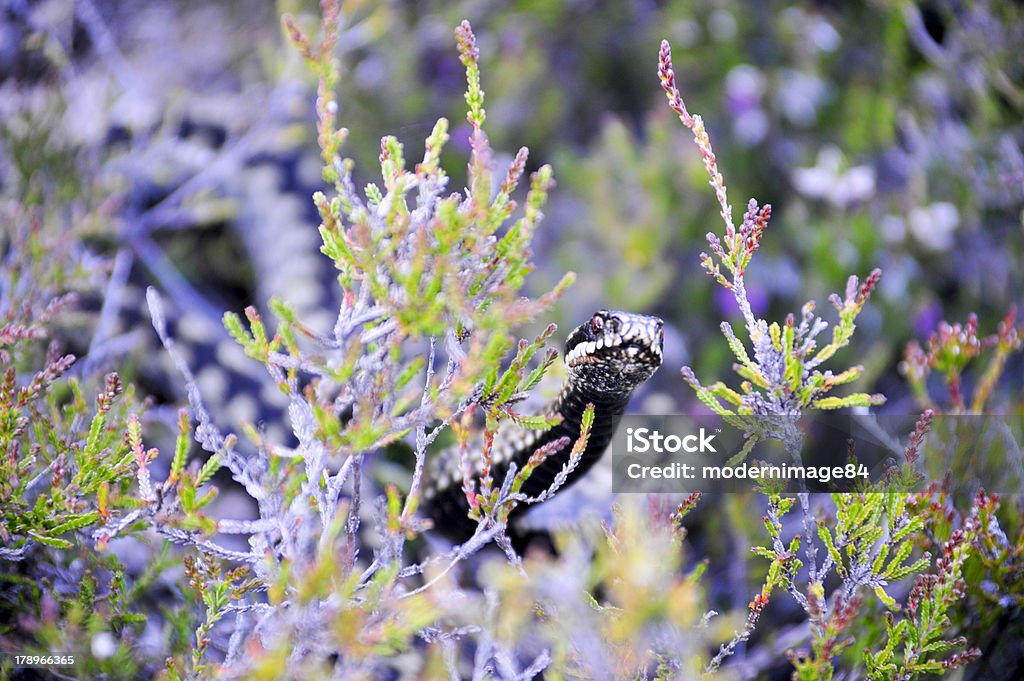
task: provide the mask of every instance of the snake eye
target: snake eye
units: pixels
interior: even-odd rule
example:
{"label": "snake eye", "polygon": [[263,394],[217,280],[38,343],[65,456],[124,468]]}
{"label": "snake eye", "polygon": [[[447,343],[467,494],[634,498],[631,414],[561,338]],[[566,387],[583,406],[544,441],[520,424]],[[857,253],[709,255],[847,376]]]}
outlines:
{"label": "snake eye", "polygon": [[604,318],[599,314],[593,316],[590,322],[590,329],[592,333],[596,334],[600,332],[603,328],[604,324]]}

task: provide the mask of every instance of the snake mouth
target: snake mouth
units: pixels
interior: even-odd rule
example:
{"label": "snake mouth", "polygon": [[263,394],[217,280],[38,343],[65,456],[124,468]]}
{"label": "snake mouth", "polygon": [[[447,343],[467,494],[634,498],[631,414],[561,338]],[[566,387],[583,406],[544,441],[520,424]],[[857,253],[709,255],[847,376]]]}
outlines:
{"label": "snake mouth", "polygon": [[599,364],[615,365],[627,370],[634,368],[648,368],[652,371],[661,365],[664,333],[662,320],[654,317],[614,311],[600,310],[590,320],[573,331],[567,341],[565,359],[566,365],[571,368]]}
{"label": "snake mouth", "polygon": [[611,359],[641,362],[655,366],[660,366],[662,359],[662,351],[661,344],[653,339],[627,340],[613,340],[607,343],[603,338],[596,341],[583,342],[574,347],[565,357],[566,364],[570,367],[603,363]]}

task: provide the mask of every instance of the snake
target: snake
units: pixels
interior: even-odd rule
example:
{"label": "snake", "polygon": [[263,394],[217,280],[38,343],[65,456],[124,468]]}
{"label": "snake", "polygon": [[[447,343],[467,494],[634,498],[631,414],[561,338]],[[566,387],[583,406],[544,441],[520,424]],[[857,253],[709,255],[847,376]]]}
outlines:
{"label": "snake", "polygon": [[[594,418],[584,452],[562,486],[562,490],[577,481],[600,460],[611,440],[635,390],[652,376],[661,365],[664,339],[664,323],[658,317],[601,309],[572,331],[567,338],[563,359],[567,371],[560,393],[541,413],[547,417],[561,416],[557,423],[544,429],[500,428],[496,434],[491,450],[491,476],[499,487],[513,462],[520,471],[535,451],[565,436],[573,443],[579,436],[587,404],[594,404]],[[429,460],[423,495],[426,515],[433,521],[435,530],[454,541],[464,541],[472,536],[479,524],[469,516],[469,505],[463,490],[463,471],[458,447],[450,447]],[[543,460],[523,483],[520,492],[528,497],[536,497],[550,487],[569,459],[571,447],[565,447]],[[474,447],[471,458],[473,478],[479,479],[484,472],[480,447]],[[510,514],[509,521],[526,509],[526,504],[518,504]]]}

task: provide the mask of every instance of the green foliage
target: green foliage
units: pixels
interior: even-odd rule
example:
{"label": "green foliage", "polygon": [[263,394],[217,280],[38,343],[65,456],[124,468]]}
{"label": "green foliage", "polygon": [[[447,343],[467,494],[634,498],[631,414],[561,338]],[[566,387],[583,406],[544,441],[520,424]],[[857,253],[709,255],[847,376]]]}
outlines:
{"label": "green foliage", "polygon": [[[927,516],[910,511],[918,499],[899,490],[918,479],[914,466],[934,414],[927,410],[918,423],[905,453],[905,464],[877,486],[865,492],[832,495],[835,526],[810,511],[810,495],[802,491],[794,500],[767,491],[768,511],[764,519],[771,543],[752,550],[770,562],[763,586],[748,607],[746,623],[705,667],[705,674],[715,673],[741,642],[747,642],[774,590],[782,589],[803,608],[811,626],[810,650],[789,651],[794,680],[832,679],[836,664],[857,640],[857,617],[863,606],[861,591],[868,587],[886,610],[886,641],[878,651],[863,647],[863,659],[871,678],[905,680],[966,665],[980,654],[975,648],[953,653],[968,641],[963,637],[948,638],[952,623],[947,612],[965,596],[964,563],[978,551],[976,510],[946,542],[934,564],[930,555],[914,557],[916,545],[932,532]],[[877,268],[861,285],[855,276],[848,280],[845,297],[830,297],[840,316],[829,343],[819,350],[814,339],[828,325],[813,314],[813,302],[804,305],[799,326],[790,314],[784,326],[755,317],[748,299],[744,274],[761,241],[771,210],[751,200],[739,229],[734,225],[725,185],[701,117],[689,114],[677,89],[668,42],[662,42],[659,75],[671,107],[693,134],[718,201],[726,229],[723,238],[709,232],[707,239],[714,257],[701,253],[701,264],[709,276],[732,293],[743,317],[752,348],[751,354],[726,322],[721,328],[738,363],[733,366],[742,379],[742,395],[719,382],[705,388],[687,366],[681,372],[706,407],[730,420],[741,415],[796,417],[809,408],[828,409],[884,403],[881,395],[854,394],[841,397],[826,395],[835,387],[857,379],[864,369],[857,366],[837,374],[816,369],[851,342],[856,320],[881,275]],[[975,333],[976,319],[965,329],[943,325],[925,354],[915,343],[908,347],[906,366],[920,398],[926,396],[924,381],[931,369],[945,371],[954,407],[964,409],[959,394],[959,374],[982,346]],[[1020,346],[1012,315],[1002,322],[999,335],[986,342],[998,348],[975,401],[979,410],[998,379],[1008,354]],[[793,428],[750,428],[749,440],[768,436],[783,441],[794,456],[799,456],[802,435]],[[903,609],[887,587],[912,577],[916,580],[905,607],[908,615],[897,622],[892,613]],[[798,502],[801,506],[803,533],[784,543],[782,519]],[[841,582],[829,598],[825,584],[833,570]],[[976,506],[995,511],[982,493]],[[1006,538],[998,531],[988,537],[988,542]],[[825,550],[819,565],[816,538]],[[806,585],[799,586],[805,565]],[[802,544],[805,561],[797,557]]]}
{"label": "green foliage", "polygon": [[[558,422],[557,417],[521,415],[514,411],[514,405],[523,400],[538,383],[557,358],[557,351],[549,348],[540,364],[527,374],[526,370],[535,354],[542,348],[557,328],[552,323],[532,343],[521,339],[515,356],[502,373],[496,365],[484,378],[476,404],[484,408],[485,426],[482,449],[483,473],[480,480],[480,493],[475,492],[476,483],[470,479],[463,480],[472,518],[479,520],[488,517],[499,523],[505,522],[516,501],[500,499],[491,474],[494,439],[499,434],[499,424],[506,419],[521,427],[539,429],[550,427]],[[562,442],[538,450],[525,467],[517,473],[510,487],[510,493],[515,494],[532,471],[548,456],[567,444]],[[473,421],[474,410],[467,410],[459,424],[454,426],[466,469],[470,431]],[[590,430],[586,423],[580,438],[584,443]]]}
{"label": "green foliage", "polygon": [[[98,396],[87,434],[69,427],[78,417],[90,414],[76,382],[72,388],[64,378],[63,385],[55,384],[70,364],[70,357],[55,358],[26,385],[18,389],[15,369],[9,367],[0,396],[0,419],[5,425],[0,435],[6,455],[0,468],[5,483],[0,491],[0,506],[3,510],[0,532],[11,551],[22,554],[34,541],[55,548],[70,548],[73,544],[61,535],[97,524],[103,512],[109,513],[111,484],[115,489],[113,506],[125,507],[124,496],[133,471],[132,453],[123,438],[124,411],[110,413],[118,404],[122,389],[116,375],[108,376],[106,389]],[[64,409],[61,387],[75,396],[74,401]],[[107,504],[102,509],[97,501],[100,488],[105,489]]]}
{"label": "green foliage", "polygon": [[[3,260],[0,269],[0,368],[0,560],[4,565],[0,591],[0,639],[6,649],[32,654],[72,653],[76,656],[76,668],[83,675],[131,678],[145,662],[132,656],[131,646],[145,624],[125,568],[115,556],[103,554],[107,544],[100,528],[117,515],[132,513],[142,505],[132,488],[140,459],[149,455],[139,446],[139,408],[131,388],[125,389],[115,372],[99,383],[94,376],[74,375],[76,357],[62,353],[56,340],[73,318],[75,298],[68,290],[87,286],[87,269],[81,266],[75,232],[64,232],[59,225],[61,198],[48,194],[44,169],[38,168],[12,184],[18,195],[0,197],[8,224],[0,241]],[[9,674],[13,660],[6,656],[0,664],[0,673]],[[103,641],[102,655],[94,651],[95,641]]]}
{"label": "green foliage", "polygon": [[[195,632],[195,644],[192,650],[191,665],[191,673],[199,675],[208,674],[213,671],[212,666],[202,660],[211,641],[210,635],[214,626],[223,618],[233,612],[232,604],[261,586],[258,580],[247,578],[248,566],[243,566],[225,573],[217,557],[207,554],[200,554],[196,556],[185,556],[183,560],[186,577],[192,592],[187,595],[202,603],[204,611],[204,618]],[[184,675],[174,660],[167,660],[171,679],[181,679]]]}
{"label": "green foliage", "polygon": [[[878,653],[864,652],[864,660],[871,679],[910,679],[929,674],[940,674],[967,664],[982,654],[975,648],[957,654],[950,651],[965,645],[965,637],[947,638],[952,623],[948,614],[964,596],[966,585],[963,579],[965,563],[976,552],[981,526],[978,513],[990,513],[995,510],[994,501],[981,495],[963,527],[954,531],[943,545],[933,573],[918,575],[907,600],[906,615],[898,620],[891,614],[886,615],[886,644]],[[978,508],[989,506],[984,512]]]}
{"label": "green foliage", "polygon": [[[517,154],[496,194],[492,196],[491,149],[482,127],[484,115],[476,44],[468,23],[458,29],[459,51],[467,72],[468,119],[473,126],[468,193],[443,196],[449,178],[438,161],[449,138],[447,120],[439,120],[428,138],[422,162],[408,169],[402,146],[394,136],[381,139],[382,188],[368,184],[363,199],[355,193],[350,174],[353,163],[336,155],[345,130],[334,130],[334,93],[338,66],[330,51],[336,8],[327,7],[322,38],[317,49],[291,18],[284,19],[290,35],[320,78],[318,117],[325,177],[334,183],[334,198],[318,193],[314,198],[322,220],[323,252],[334,261],[348,304],[353,307],[344,340],[353,339],[340,363],[302,353],[299,339],[316,340],[308,328],[297,322],[282,301],[272,305],[279,316],[278,334],[270,339],[254,311],[247,311],[251,330],[245,331],[236,316],[225,315],[225,325],[252,358],[286,368],[277,381],[285,392],[297,366],[339,386],[366,371],[366,357],[388,357],[376,370],[374,395],[387,394],[389,399],[381,403],[361,402],[351,421],[341,429],[327,402],[313,405],[318,426],[332,447],[351,454],[380,447],[408,431],[396,425],[422,407],[421,396],[435,397],[442,380],[421,388],[410,380],[424,365],[421,352],[408,352],[409,343],[454,332],[455,342],[469,341],[457,373],[446,378],[456,400],[466,399],[479,381],[489,374],[513,345],[511,329],[551,304],[573,280],[570,274],[535,303],[521,298],[519,292],[532,266],[530,244],[553,180],[550,168],[544,165],[532,175],[522,217],[506,225],[517,204],[510,198],[522,179],[528,154],[524,148]],[[289,361],[279,355],[283,342]]]}
{"label": "green foliage", "polygon": [[[402,143],[390,135],[381,139],[381,185],[369,184],[359,196],[352,181],[353,162],[337,155],[348,132],[336,129],[338,67],[332,49],[339,21],[337,4],[324,2],[320,38],[314,42],[292,17],[284,20],[286,31],[319,79],[317,115],[324,177],[332,186],[332,195],[315,194],[324,253],[334,262],[342,294],[341,310],[331,337],[314,332],[284,300],[271,301],[276,331],[254,307],[224,315],[224,326],[249,357],[266,366],[278,388],[289,398],[292,429],[299,441],[295,449],[264,440],[252,427],[247,432],[260,451],[256,460],[240,456],[233,436],[222,436],[210,418],[197,387],[169,335],[158,295],[149,296],[155,327],[186,379],[198,440],[211,455],[196,473],[186,468],[184,439],[191,425],[183,416],[169,478],[153,486],[143,463],[137,472],[149,522],[169,538],[197,548],[187,565],[192,590],[201,602],[190,655],[178,654],[167,663],[172,678],[210,672],[210,645],[235,615],[226,663],[234,672],[279,678],[298,646],[304,651],[288,675],[322,675],[331,656],[354,677],[391,666],[394,657],[411,651],[417,637],[439,626],[444,611],[433,601],[433,587],[456,565],[492,538],[509,551],[504,525],[524,480],[552,449],[541,450],[504,488],[509,496],[500,498],[488,475],[474,501],[489,521],[469,545],[452,550],[448,567],[411,589],[408,581],[427,570],[431,562],[405,565],[403,547],[426,526],[416,514],[427,444],[458,417],[465,433],[472,412],[483,409],[490,443],[499,421],[508,420],[525,427],[545,427],[550,420],[517,413],[513,407],[537,386],[558,355],[551,349],[537,357],[556,328],[552,324],[532,342],[514,343],[513,328],[547,308],[573,280],[570,274],[537,301],[521,297],[520,289],[532,267],[530,245],[554,179],[547,165],[532,174],[520,218],[511,220],[517,206],[512,197],[526,171],[527,151],[519,150],[496,192],[492,192],[492,152],[483,129],[484,109],[475,37],[466,21],[457,30],[458,47],[467,75],[471,151],[466,192],[446,194],[448,178],[439,160],[448,138],[448,122],[439,120],[426,142],[423,161],[410,170]],[[373,519],[382,541],[369,563],[360,556],[361,482],[364,455],[405,438],[416,443],[415,468],[408,494],[389,484]],[[223,465],[258,505],[258,521],[213,520],[203,510],[217,492],[203,487]],[[225,549],[217,535],[236,532],[250,533],[250,552]],[[582,456],[592,420],[592,407],[570,456],[570,467]],[[251,613],[275,623],[270,639],[259,633]],[[449,356],[443,372],[435,374],[438,345]],[[247,569],[227,571],[223,561],[241,561]],[[516,354],[503,372],[500,361],[516,346]],[[318,621],[316,633],[308,635],[309,621]],[[266,603],[254,596],[266,589]]]}
{"label": "green foliage", "polygon": [[[704,195],[677,174],[678,148],[684,141],[678,127],[668,117],[652,115],[645,122],[645,135],[634,133],[625,121],[615,118],[606,122],[592,148],[584,158],[565,153],[557,160],[563,187],[579,197],[573,211],[579,216],[566,226],[565,235],[558,246],[560,262],[583,263],[580,253],[587,253],[588,267],[579,267],[580,286],[609,307],[623,309],[648,309],[667,296],[689,296],[692,275],[673,266],[675,259],[682,256],[683,244],[696,238],[701,227],[696,208]],[[680,204],[688,206],[686,212],[679,210]]]}
{"label": "green foliage", "polygon": [[[89,314],[92,299],[118,298],[124,291],[108,283],[107,275],[118,267],[93,249],[113,232],[119,186],[95,166],[110,151],[84,147],[83,135],[69,134],[64,117],[72,119],[77,134],[82,124],[69,110],[67,98],[77,92],[64,78],[73,47],[57,37],[58,30],[41,26],[18,57],[33,62],[30,76],[16,83],[4,72],[5,112],[0,118],[0,211],[4,225],[0,238],[0,563],[0,648],[36,655],[74,654],[75,666],[60,671],[81,678],[132,679],[153,676],[159,653],[180,650],[183,643],[170,641],[163,651],[140,645],[147,623],[160,627],[157,598],[174,584],[165,572],[180,564],[180,556],[141,540],[154,493],[148,470],[158,452],[143,445],[142,409],[135,387],[123,385],[118,373],[98,376],[95,368],[111,361],[104,343],[112,332],[113,313]],[[172,466],[174,484],[191,478],[184,466],[190,439],[187,434],[179,439]],[[15,674],[11,656],[0,661],[0,677]],[[81,361],[61,348],[67,345],[89,352]],[[6,36],[17,38],[17,25],[4,20]],[[194,495],[196,509],[209,501]],[[45,44],[45,55],[32,45]],[[131,538],[114,544],[119,535]]]}

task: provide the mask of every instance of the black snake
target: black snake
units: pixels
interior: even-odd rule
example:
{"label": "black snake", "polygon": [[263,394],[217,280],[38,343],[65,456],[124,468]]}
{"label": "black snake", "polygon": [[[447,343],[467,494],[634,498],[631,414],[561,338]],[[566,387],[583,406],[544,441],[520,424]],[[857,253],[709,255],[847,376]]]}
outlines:
{"label": "black snake", "polygon": [[[583,415],[588,402],[595,405],[595,416],[587,447],[578,465],[566,482],[566,486],[576,481],[598,461],[608,445],[635,389],[652,376],[662,362],[663,322],[659,318],[618,311],[600,310],[568,336],[565,350],[566,378],[560,394],[546,409],[546,415],[561,414],[562,422],[543,430],[502,429],[495,438],[492,453],[492,477],[499,486],[513,461],[520,470],[537,449],[562,437],[575,441],[579,434]],[[425,512],[440,532],[457,541],[466,540],[478,524],[468,517],[468,504],[462,488],[462,473],[457,447],[445,451],[431,460],[424,495],[426,502]],[[520,491],[532,498],[548,488],[569,458],[569,446],[546,458],[526,481]],[[477,451],[473,461],[479,475],[480,457]],[[521,503],[515,511],[525,510]]]}

